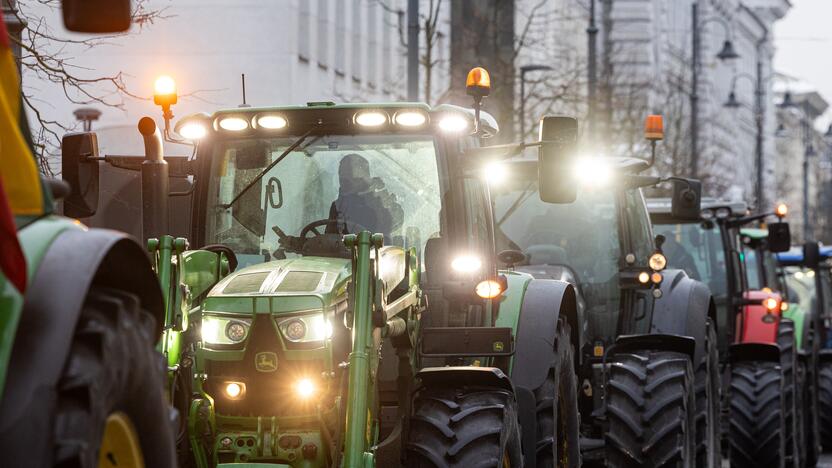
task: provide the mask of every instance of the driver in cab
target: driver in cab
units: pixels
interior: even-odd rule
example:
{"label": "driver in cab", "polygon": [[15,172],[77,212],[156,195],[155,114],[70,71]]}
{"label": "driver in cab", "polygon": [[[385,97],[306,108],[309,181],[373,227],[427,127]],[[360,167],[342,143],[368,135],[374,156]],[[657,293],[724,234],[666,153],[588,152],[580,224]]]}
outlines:
{"label": "driver in cab", "polygon": [[368,160],[360,155],[351,153],[344,156],[339,165],[339,193],[337,198],[331,205],[329,218],[337,222],[327,225],[327,233],[354,233],[365,228],[374,233],[383,233],[385,237],[385,243],[390,242],[392,233],[401,226],[403,215],[403,210],[400,204],[396,201],[396,197],[385,188],[384,183],[380,178],[373,178],[370,173],[370,165]]}

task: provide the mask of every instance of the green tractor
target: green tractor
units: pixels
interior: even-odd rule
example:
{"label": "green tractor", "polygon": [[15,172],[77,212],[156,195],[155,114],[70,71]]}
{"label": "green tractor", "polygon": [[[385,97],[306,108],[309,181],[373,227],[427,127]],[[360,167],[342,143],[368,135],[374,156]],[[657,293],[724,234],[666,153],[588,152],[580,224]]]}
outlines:
{"label": "green tractor", "polygon": [[[190,240],[166,236],[169,168],[162,152],[161,134],[150,118],[138,125],[147,145],[142,170],[143,227],[165,297],[166,315],[164,350],[168,358],[170,397],[186,416],[179,430],[180,461],[199,467],[259,467],[482,466],[547,467],[580,465],[577,399],[573,347],[579,329],[574,290],[567,282],[535,279],[527,274],[497,269],[490,195],[482,174],[486,163],[537,145],[542,165],[567,168],[573,141],[572,118],[542,118],[539,143],[483,148],[479,145],[497,132],[496,121],[478,107],[489,88],[486,70],[474,69],[468,77],[476,108],[409,103],[361,104],[310,103],[306,106],[232,109],[182,118],[174,128],[180,136],[193,138],[194,156],[186,165],[187,176],[193,177]],[[112,160],[106,155],[64,152],[65,168],[75,175],[78,195],[67,207],[78,217],[91,216],[97,202],[96,183],[100,161]],[[569,200],[570,183],[548,189],[547,201]],[[167,123],[176,95],[156,96],[165,109],[167,138],[173,138]],[[69,136],[95,147],[93,134]]]}
{"label": "green tractor", "polygon": [[[54,203],[66,194],[66,183],[42,179],[38,174],[20,98],[17,71],[0,14],[0,147],[0,335],[0,443],[4,467],[171,467],[176,466],[172,426],[176,415],[165,401],[163,391],[164,365],[154,346],[163,329],[163,299],[144,249],[126,234],[86,227],[74,220],[55,215]],[[62,5],[66,28],[87,33],[124,31],[130,24],[130,1],[63,1]]]}
{"label": "green tractor", "polygon": [[[575,177],[582,181],[575,200],[569,204],[546,205],[535,196],[547,180],[535,160],[520,158],[503,163],[502,180],[494,180],[497,245],[515,255],[501,254],[515,271],[568,282],[576,286],[580,327],[575,343],[579,351],[578,377],[581,383],[582,449],[585,462],[616,467],[721,466],[719,439],[719,370],[717,364],[715,308],[707,287],[679,270],[665,270],[664,237],[654,237],[641,189],[670,180],[674,181],[673,213],[682,218],[698,217],[700,187],[698,181],[644,175],[652,163],[640,158],[605,157],[582,159],[575,167]],[[662,137],[660,125],[648,125],[647,137],[654,143]],[[657,115],[649,117],[648,124],[661,120]]]}

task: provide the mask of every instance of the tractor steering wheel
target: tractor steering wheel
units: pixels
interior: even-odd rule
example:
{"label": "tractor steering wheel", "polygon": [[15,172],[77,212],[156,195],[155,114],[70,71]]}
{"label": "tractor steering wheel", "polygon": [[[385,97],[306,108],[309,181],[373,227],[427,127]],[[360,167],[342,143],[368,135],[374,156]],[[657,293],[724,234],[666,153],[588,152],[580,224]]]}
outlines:
{"label": "tractor steering wheel", "polygon": [[[314,237],[318,237],[324,234],[316,229],[321,226],[326,226],[338,224],[339,220],[329,219],[321,219],[310,223],[303,227],[299,237],[302,239],[306,238],[310,232],[314,233]],[[353,228],[361,228],[359,229],[347,229],[351,232],[358,232],[362,230],[370,231],[366,227],[358,223],[348,221],[344,221],[344,224],[349,228],[351,224]]]}

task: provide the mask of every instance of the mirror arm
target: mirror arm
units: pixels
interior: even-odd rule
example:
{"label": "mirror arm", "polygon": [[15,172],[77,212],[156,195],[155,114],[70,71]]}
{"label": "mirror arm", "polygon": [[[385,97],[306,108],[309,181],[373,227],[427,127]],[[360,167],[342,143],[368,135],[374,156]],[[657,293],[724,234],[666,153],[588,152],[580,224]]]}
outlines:
{"label": "mirror arm", "polygon": [[737,227],[756,221],[761,220],[769,216],[775,215],[774,211],[760,214],[748,216],[728,221],[729,226],[733,227]]}

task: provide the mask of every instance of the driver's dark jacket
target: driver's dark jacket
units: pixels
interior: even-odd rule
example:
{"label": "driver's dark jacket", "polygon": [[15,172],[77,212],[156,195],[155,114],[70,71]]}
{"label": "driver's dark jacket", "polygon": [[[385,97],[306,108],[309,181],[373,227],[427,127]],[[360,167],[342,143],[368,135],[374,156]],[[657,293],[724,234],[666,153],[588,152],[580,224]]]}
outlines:
{"label": "driver's dark jacket", "polygon": [[343,233],[353,230],[353,225],[359,225],[358,229],[365,228],[375,233],[383,233],[388,240],[393,231],[401,226],[403,211],[400,205],[395,201],[395,197],[385,190],[372,190],[358,193],[341,193],[337,199],[332,203],[330,210],[330,219],[337,220],[337,225],[328,227],[326,232],[334,232]]}

